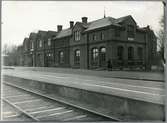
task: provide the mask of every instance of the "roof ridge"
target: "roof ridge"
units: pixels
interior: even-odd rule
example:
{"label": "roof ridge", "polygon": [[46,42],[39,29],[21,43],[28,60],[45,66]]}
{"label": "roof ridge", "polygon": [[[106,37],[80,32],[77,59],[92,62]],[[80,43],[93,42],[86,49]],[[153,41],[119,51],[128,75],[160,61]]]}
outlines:
{"label": "roof ridge", "polygon": [[116,19],[116,20],[119,19],[130,17],[132,15],[125,15],[127,16],[123,16]]}
{"label": "roof ridge", "polygon": [[109,16],[107,17],[103,18],[105,17],[92,21],[88,22],[91,23],[92,23],[100,20],[112,18],[112,19],[116,19],[114,18]]}

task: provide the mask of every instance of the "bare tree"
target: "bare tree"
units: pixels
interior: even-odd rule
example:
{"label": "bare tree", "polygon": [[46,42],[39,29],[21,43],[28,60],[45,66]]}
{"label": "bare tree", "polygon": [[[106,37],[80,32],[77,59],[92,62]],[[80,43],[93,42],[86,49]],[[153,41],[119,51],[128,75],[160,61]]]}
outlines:
{"label": "bare tree", "polygon": [[5,55],[9,54],[8,53],[8,45],[6,44],[4,44],[2,53]]}
{"label": "bare tree", "polygon": [[164,22],[164,16],[163,16],[160,21],[159,23],[160,23],[161,28],[159,32],[157,34],[158,42],[158,46],[159,50],[158,53],[163,63],[165,63],[166,62],[164,56],[164,51],[165,47],[164,49],[165,41],[165,35]]}
{"label": "bare tree", "polygon": [[4,44],[2,52],[3,52],[4,56],[4,58],[6,58],[4,62],[6,66],[7,65],[18,65],[18,55],[17,46],[15,45],[10,45]]}

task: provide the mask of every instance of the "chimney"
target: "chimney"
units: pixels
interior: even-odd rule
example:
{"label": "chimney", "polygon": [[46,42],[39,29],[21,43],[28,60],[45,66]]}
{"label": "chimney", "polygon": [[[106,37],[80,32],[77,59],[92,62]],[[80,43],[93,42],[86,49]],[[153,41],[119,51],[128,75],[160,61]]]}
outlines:
{"label": "chimney", "polygon": [[57,30],[59,33],[62,29],[62,25],[57,25]]}
{"label": "chimney", "polygon": [[146,28],[148,30],[150,30],[150,26],[148,24]]}
{"label": "chimney", "polygon": [[74,25],[74,21],[70,21],[70,27],[71,29]]}
{"label": "chimney", "polygon": [[87,19],[89,18],[85,17],[82,17],[82,23],[87,23]]}

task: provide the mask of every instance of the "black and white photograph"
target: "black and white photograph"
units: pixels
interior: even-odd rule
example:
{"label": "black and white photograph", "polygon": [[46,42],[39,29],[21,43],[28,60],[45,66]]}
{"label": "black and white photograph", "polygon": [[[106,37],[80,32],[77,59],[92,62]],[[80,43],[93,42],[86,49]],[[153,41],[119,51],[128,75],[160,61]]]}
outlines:
{"label": "black and white photograph", "polygon": [[166,121],[165,114],[166,97],[165,90],[165,66],[166,62],[165,51],[166,47],[165,36],[165,11],[166,3],[161,1],[2,1],[1,11],[1,63],[1,117],[0,121],[25,121],[32,122],[36,121],[41,122],[112,122],[162,122]]}

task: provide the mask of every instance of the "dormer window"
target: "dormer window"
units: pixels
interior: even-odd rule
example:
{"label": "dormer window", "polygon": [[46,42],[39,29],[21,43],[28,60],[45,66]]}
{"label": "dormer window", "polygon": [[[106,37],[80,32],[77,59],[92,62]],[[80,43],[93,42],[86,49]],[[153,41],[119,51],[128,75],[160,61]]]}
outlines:
{"label": "dormer window", "polygon": [[131,40],[134,39],[135,33],[134,26],[132,25],[128,25],[127,32],[128,40],[131,39]]}
{"label": "dormer window", "polygon": [[39,47],[42,47],[42,40],[39,40]]}
{"label": "dormer window", "polygon": [[80,31],[75,31],[74,34],[74,39],[75,41],[79,41],[80,39],[80,34],[81,36]]}
{"label": "dormer window", "polygon": [[51,39],[49,37],[48,42],[48,46],[51,46]]}

